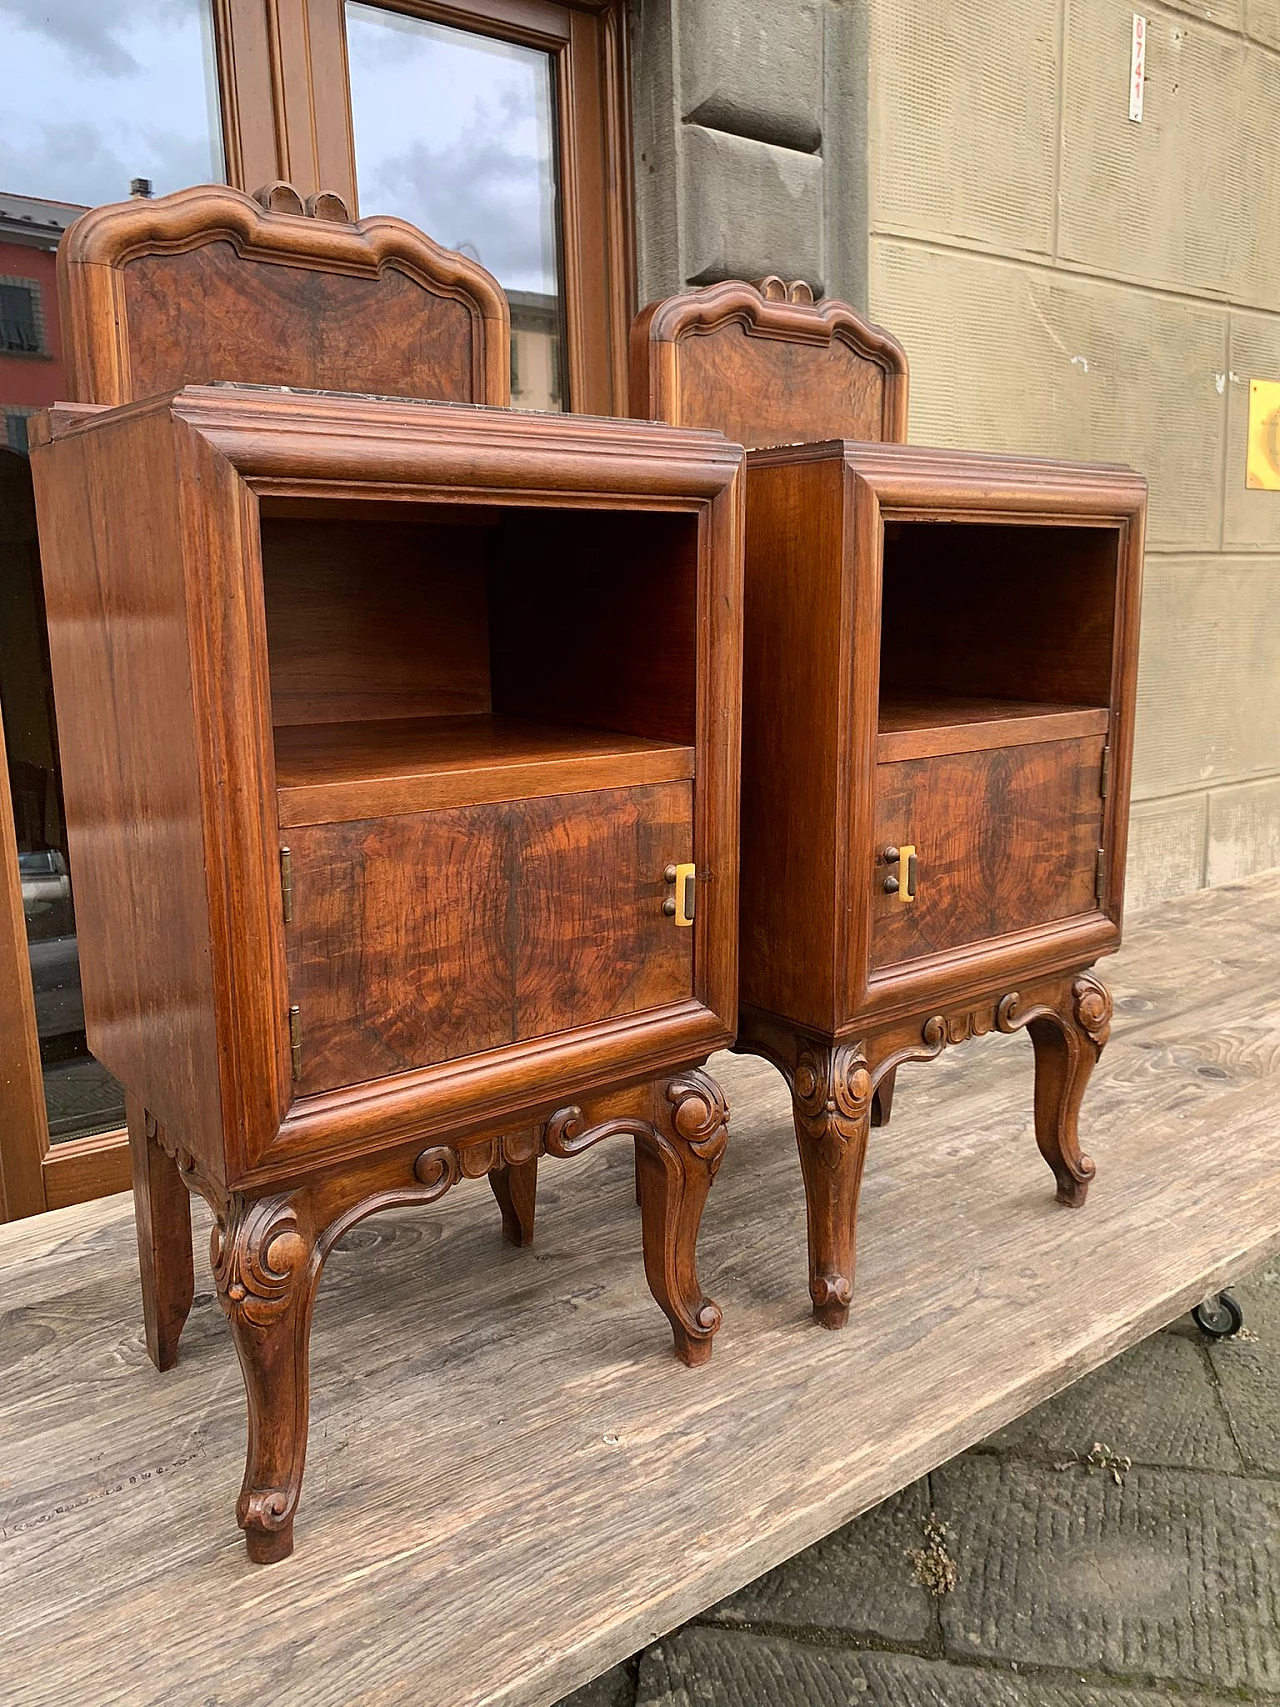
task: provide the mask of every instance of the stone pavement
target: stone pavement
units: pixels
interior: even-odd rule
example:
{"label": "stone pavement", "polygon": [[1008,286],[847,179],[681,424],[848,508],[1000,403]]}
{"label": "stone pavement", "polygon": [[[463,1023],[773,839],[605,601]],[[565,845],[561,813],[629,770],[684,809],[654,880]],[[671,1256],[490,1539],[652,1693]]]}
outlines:
{"label": "stone pavement", "polygon": [[[560,1707],[928,1707],[1150,1707],[1280,1699],[1280,1268],[1278,1261],[1235,1290],[1246,1312],[1244,1335],[1212,1343],[1184,1318],[574,1695]],[[935,1577],[954,1574],[954,1589],[934,1596],[917,1579],[932,1559]],[[946,1526],[941,1558],[925,1534],[931,1513]],[[1116,1469],[1084,1464],[1096,1442],[1110,1449]]]}

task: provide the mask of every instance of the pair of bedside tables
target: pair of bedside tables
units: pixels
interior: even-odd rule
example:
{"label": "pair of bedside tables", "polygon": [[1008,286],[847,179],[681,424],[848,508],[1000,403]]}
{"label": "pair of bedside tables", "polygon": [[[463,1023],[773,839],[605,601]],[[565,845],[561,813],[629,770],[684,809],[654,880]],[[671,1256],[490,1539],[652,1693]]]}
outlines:
{"label": "pair of bedside tables", "polygon": [[270,185],[257,199],[210,188],[85,215],[59,257],[77,403],[54,409],[34,459],[91,1047],[127,1087],[149,1351],[169,1366],[193,1294],[189,1187],[213,1206],[213,1270],[246,1378],[250,1450],[237,1514],[254,1560],[286,1557],[303,1474],[311,1307],[327,1250],[361,1216],[487,1175],[512,1242],[531,1239],[539,1157],[571,1157],[612,1135],[634,1141],[645,1273],[686,1364],[704,1362],[721,1317],[696,1274],[697,1226],[726,1142],[727,1106],[703,1063],[732,1040],[775,1061],[790,1081],[809,1209],[811,1295],[820,1321],[838,1327],[850,1309],[857,1196],[869,1122],[888,1117],[895,1067],[992,1028],[1028,1027],[1036,1049],[1036,1133],[1064,1201],[1081,1202],[1092,1167],[1079,1152],[1075,1116],[1110,1010],[1089,965],[1118,943],[1144,488],[1127,472],[921,451],[892,442],[905,433],[906,365],[900,347],[846,309],[780,284],[716,286],[645,310],[632,335],[632,421],[511,413],[505,300],[487,273],[392,219],[348,223],[342,204]]}

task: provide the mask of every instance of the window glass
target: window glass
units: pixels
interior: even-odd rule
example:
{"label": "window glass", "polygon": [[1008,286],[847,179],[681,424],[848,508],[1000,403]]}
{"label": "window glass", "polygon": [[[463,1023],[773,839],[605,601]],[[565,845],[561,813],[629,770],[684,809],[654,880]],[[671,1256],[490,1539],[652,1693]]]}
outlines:
{"label": "window glass", "polygon": [[[156,194],[224,177],[208,0],[0,0],[0,702],[14,808],[20,879],[51,1138],[56,1141],[123,1125],[123,1100],[119,1084],[90,1056],[85,1039],[74,907],[74,872],[69,869],[27,444],[29,417],[67,393],[55,282],[55,251],[63,230],[86,206],[127,199],[137,178]],[[0,1038],[0,1058],[14,1058],[10,1040]]]}
{"label": "window glass", "polygon": [[2,0],[3,73],[0,77],[0,190],[45,200],[90,206],[128,198],[133,179],[148,179],[155,195],[223,178],[223,153],[217,106],[209,0],[17,0]]}
{"label": "window glass", "polygon": [[472,256],[496,276],[509,297],[512,319],[512,401],[518,407],[558,409],[565,405],[562,283],[560,275],[553,62],[550,53],[348,0],[346,18],[359,200],[362,214],[389,213],[407,219],[443,245]]}

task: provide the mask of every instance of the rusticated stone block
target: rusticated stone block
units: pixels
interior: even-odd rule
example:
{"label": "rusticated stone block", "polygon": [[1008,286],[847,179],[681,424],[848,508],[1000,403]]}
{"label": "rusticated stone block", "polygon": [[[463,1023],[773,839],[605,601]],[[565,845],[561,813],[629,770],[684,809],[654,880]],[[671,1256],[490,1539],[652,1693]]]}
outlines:
{"label": "rusticated stone block", "polygon": [[1198,1345],[1169,1334],[1156,1334],[1125,1352],[986,1441],[986,1449],[1038,1458],[1052,1464],[1088,1454],[1094,1442],[1104,1442],[1140,1464],[1233,1471],[1243,1468],[1222,1406]]}
{"label": "rusticated stone block", "polygon": [[1205,794],[1197,793],[1168,800],[1136,801],[1131,809],[1125,892],[1126,914],[1135,914],[1147,907],[1192,892],[1204,886],[1204,850],[1207,801]]}
{"label": "rusticated stone block", "polygon": [[774,272],[805,279],[819,291],[822,285],[823,166],[819,157],[690,125],[684,133],[685,263],[690,283],[707,283],[737,277],[752,279]]}
{"label": "rusticated stone block", "polygon": [[1221,481],[1226,402],[1221,381],[1227,366],[1227,313],[1221,306],[1167,298],[1137,289],[957,251],[941,251],[874,238],[871,247],[870,314],[902,340],[911,360],[911,441],[1126,463],[1144,472],[1151,486],[1147,546],[1153,550],[1217,551],[1220,547]]}
{"label": "rusticated stone block", "polygon": [[1260,781],[1213,791],[1209,797],[1209,827],[1207,881],[1213,887],[1280,865],[1280,775]]}
{"label": "rusticated stone block", "polygon": [[1272,1475],[1280,1474],[1280,1315],[1280,1264],[1273,1264],[1245,1284],[1232,1289],[1245,1312],[1245,1326],[1250,1337],[1213,1343],[1210,1353],[1235,1434],[1248,1465]]}
{"label": "rusticated stone block", "polygon": [[1241,286],[1247,245],[1244,240],[1251,198],[1247,160],[1242,154],[1242,82],[1248,50],[1242,40],[1184,16],[1153,12],[1148,19],[1143,123],[1130,122],[1126,95],[1134,7],[1123,0],[1067,0],[1059,256],[1102,272],[1193,291],[1235,294]]}
{"label": "rusticated stone block", "polygon": [[[1170,1707],[1167,1693],[1123,1687],[1092,1687],[1070,1680],[1047,1682],[1009,1672],[954,1665],[903,1654],[809,1646],[781,1639],[690,1627],[663,1641],[642,1656],[637,1707],[849,1707],[862,1702],[867,1707]],[[1204,1696],[1179,1694],[1181,1707],[1208,1707]]]}
{"label": "rusticated stone block", "polygon": [[[1059,1471],[972,1454],[935,1471],[933,1485],[938,1512],[950,1525],[959,1569],[957,1590],[940,1603],[945,1645],[956,1656],[1174,1679],[1205,1686],[1273,1691],[1280,1687],[1280,1631],[1274,1617],[1275,1586],[1280,1577],[1280,1486],[1272,1482],[1194,1472],[1133,1467],[1118,1486],[1109,1475],[1077,1466]],[[1107,1443],[1123,1453],[1124,1441]]]}
{"label": "rusticated stone block", "polygon": [[633,1707],[636,1698],[633,1671],[634,1662],[627,1662],[612,1669],[608,1672],[577,1689],[557,1703],[555,1707]]}
{"label": "rusticated stone block", "polygon": [[922,1481],[909,1487],[764,1576],[716,1607],[708,1617],[725,1625],[774,1624],[794,1628],[809,1627],[916,1644],[927,1640],[933,1628],[933,1605],[928,1595],[916,1581],[908,1554],[922,1545],[922,1521],[929,1511],[927,1484]]}
{"label": "rusticated stone block", "polygon": [[972,241],[1017,253],[1047,255],[1052,245],[1059,0],[1025,0],[1016,13],[982,0],[952,0],[945,6],[878,0],[871,7],[870,87],[872,198],[877,230]]}
{"label": "rusticated stone block", "polygon": [[708,127],[806,152],[816,151],[820,145],[823,65],[823,6],[820,0],[793,0],[781,5],[775,0],[697,0],[681,8],[682,107],[684,119]]}
{"label": "rusticated stone block", "polygon": [[1134,793],[1140,798],[1160,797],[1188,787],[1233,783],[1280,773],[1280,559],[1256,556],[1149,560],[1145,573],[1134,762]]}

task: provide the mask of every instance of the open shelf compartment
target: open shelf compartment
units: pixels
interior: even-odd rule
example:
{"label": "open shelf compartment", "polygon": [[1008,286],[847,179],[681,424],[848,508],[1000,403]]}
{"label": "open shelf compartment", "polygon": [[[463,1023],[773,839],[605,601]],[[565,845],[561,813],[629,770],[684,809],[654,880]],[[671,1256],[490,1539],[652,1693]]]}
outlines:
{"label": "open shelf compartment", "polygon": [[665,512],[348,502],[263,505],[263,567],[280,823],[288,827],[692,779],[695,770],[697,524],[691,515]]}
{"label": "open shelf compartment", "polygon": [[949,521],[890,521],[885,524],[883,571],[878,759],[881,763],[1107,734],[1108,730],[1120,533],[1116,527]]}
{"label": "open shelf compartment", "polygon": [[281,727],[274,732],[281,827],[480,804],[512,799],[685,780],[693,776],[693,747],[565,724],[540,723],[531,719],[477,714]]}

